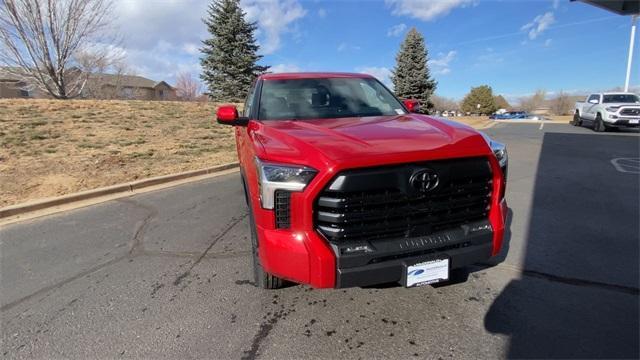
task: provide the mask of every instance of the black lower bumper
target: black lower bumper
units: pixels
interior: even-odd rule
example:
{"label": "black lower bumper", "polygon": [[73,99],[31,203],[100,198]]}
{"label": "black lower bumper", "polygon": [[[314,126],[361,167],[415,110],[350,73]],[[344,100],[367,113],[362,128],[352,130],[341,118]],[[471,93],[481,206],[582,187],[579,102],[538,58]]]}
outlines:
{"label": "black lower bumper", "polygon": [[357,253],[348,253],[347,249],[363,248],[364,244],[345,246],[332,246],[337,257],[336,287],[341,288],[372,285],[397,282],[402,283],[407,266],[435,259],[450,259],[450,269],[454,269],[480,262],[485,261],[491,257],[493,246],[493,232],[488,221],[484,221],[424,237],[370,242],[366,244],[368,250]]}
{"label": "black lower bumper", "polygon": [[605,124],[609,127],[617,127],[636,128],[640,127],[640,123],[630,123],[630,121],[625,119],[621,119],[614,122],[607,123]]}

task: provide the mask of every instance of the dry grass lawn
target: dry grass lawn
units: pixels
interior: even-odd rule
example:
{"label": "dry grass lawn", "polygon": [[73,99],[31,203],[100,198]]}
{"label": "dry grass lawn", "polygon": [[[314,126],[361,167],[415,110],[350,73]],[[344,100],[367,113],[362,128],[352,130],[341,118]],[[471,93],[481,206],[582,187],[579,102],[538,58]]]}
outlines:
{"label": "dry grass lawn", "polygon": [[216,106],[210,103],[127,101],[101,101],[81,100],[73,101],[0,99],[0,207],[35,199],[54,196],[155,176],[202,168],[235,161],[235,144],[232,128],[212,123]]}
{"label": "dry grass lawn", "polygon": [[[81,100],[69,101],[0,99],[0,207],[36,199],[61,195],[144,178],[203,168],[236,160],[233,129],[213,123],[216,105],[210,103],[128,101],[103,101]],[[477,128],[484,127],[491,123],[487,118],[454,118]]]}

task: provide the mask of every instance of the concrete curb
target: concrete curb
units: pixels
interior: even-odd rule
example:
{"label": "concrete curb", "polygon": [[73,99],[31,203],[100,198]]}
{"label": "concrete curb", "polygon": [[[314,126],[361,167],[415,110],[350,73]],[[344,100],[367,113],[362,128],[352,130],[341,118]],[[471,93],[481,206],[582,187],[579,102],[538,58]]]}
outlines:
{"label": "concrete curb", "polygon": [[214,173],[238,167],[239,163],[235,162],[208,168],[155,177],[139,180],[132,182],[114,185],[80,192],[56,197],[37,200],[11,206],[0,208],[0,219],[7,218],[13,216],[47,208],[114,194],[128,192],[133,192],[140,189],[185,179]]}

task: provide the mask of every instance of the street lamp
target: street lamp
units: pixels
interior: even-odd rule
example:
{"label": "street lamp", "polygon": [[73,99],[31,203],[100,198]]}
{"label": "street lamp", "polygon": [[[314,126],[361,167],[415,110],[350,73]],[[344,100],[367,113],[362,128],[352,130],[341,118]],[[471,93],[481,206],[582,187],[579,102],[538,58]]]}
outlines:
{"label": "street lamp", "polygon": [[640,0],[569,0],[572,2],[579,1],[622,15],[632,15],[632,22],[628,55],[624,91],[628,93],[630,79],[636,29],[638,16],[640,15]]}

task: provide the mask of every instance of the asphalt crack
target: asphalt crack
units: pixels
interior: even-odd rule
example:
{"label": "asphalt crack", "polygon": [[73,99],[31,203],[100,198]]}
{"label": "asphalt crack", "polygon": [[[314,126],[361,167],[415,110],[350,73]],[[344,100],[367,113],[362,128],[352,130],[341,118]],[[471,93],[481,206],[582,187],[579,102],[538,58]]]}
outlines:
{"label": "asphalt crack", "polygon": [[143,239],[144,235],[147,230],[152,219],[157,216],[158,212],[154,207],[140,203],[132,199],[125,198],[123,199],[116,199],[116,201],[128,204],[143,209],[148,213],[137,228],[134,234],[131,247],[128,254],[133,256],[144,253],[144,244]]}
{"label": "asphalt crack", "polygon": [[116,199],[116,201],[128,204],[146,210],[147,213],[141,223],[137,227],[131,242],[132,244],[128,254],[122,255],[78,273],[70,277],[51,285],[47,286],[21,298],[15,300],[0,307],[0,312],[5,312],[25,301],[57,289],[65,285],[116,263],[128,257],[134,257],[138,254],[143,252],[143,237],[145,232],[148,228],[151,219],[157,215],[157,210],[150,206],[141,204],[131,199]]}
{"label": "asphalt crack", "polygon": [[186,271],[185,271],[176,278],[173,283],[174,286],[178,286],[184,279],[190,275],[192,270],[205,258],[207,254],[218,241],[220,240],[239,223],[248,215],[244,214],[236,218],[232,218],[225,228],[217,235],[213,239],[209,245],[196,259]]}

